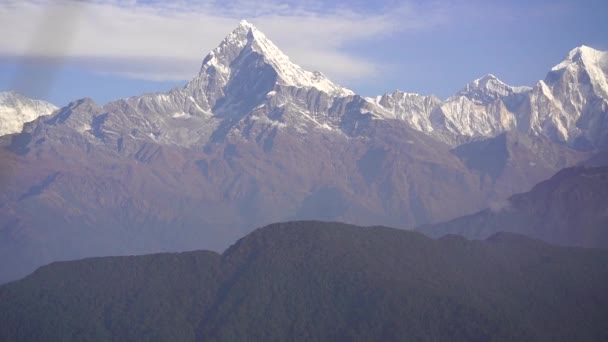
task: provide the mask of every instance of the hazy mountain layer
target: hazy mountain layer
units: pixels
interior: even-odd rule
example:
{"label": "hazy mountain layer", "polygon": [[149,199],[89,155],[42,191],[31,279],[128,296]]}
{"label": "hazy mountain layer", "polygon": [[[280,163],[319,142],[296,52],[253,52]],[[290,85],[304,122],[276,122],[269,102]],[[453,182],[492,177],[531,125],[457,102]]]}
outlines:
{"label": "hazy mountain layer", "polygon": [[439,224],[423,227],[418,230],[432,236],[441,236],[447,234],[458,234],[471,238],[483,239],[499,231],[521,233],[560,245],[595,247],[608,247],[608,166],[591,168],[581,167],[572,168],[561,171],[549,180],[543,182],[534,187],[530,192],[516,195],[503,202],[497,202],[493,206],[478,213]]}

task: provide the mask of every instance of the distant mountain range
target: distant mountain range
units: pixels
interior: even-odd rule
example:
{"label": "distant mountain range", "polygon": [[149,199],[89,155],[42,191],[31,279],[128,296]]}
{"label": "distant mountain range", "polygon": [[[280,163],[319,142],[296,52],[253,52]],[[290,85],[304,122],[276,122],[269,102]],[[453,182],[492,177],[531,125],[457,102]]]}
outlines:
{"label": "distant mountain range", "polygon": [[27,278],[0,287],[0,341],[89,341],[112,340],[232,341],[237,340],[279,341],[292,340],[339,341],[394,341],[406,338],[419,341],[603,341],[608,339],[608,327],[605,323],[608,316],[608,250],[556,247],[518,235],[502,233],[483,241],[469,241],[456,235],[434,240],[417,233],[381,227],[364,228],[335,223],[296,222],[270,226],[254,231],[221,254],[205,251],[132,257],[114,257],[55,263],[41,268]]}
{"label": "distant mountain range", "polygon": [[[186,146],[208,143],[211,133],[219,134],[218,127],[249,116],[268,119],[269,123],[294,125],[303,129],[307,126],[339,130],[348,135],[353,133],[354,126],[363,123],[365,119],[396,119],[404,122],[410,127],[452,145],[457,145],[472,138],[491,137],[514,129],[526,134],[549,137],[554,142],[565,143],[578,149],[590,149],[608,146],[608,94],[608,53],[583,46],[574,49],[540,81],[533,87],[517,87],[509,86],[490,74],[471,82],[455,95],[443,101],[435,97],[397,91],[375,98],[363,98],[329,80],[321,72],[309,72],[294,64],[261,32],[244,20],[223,42],[204,59],[199,75],[185,86],[166,93],[152,94],[121,100],[108,104],[104,108],[130,127],[135,125],[140,129],[133,136],[145,139],[152,137],[156,142]],[[185,121],[206,129],[184,130],[179,121]],[[0,124],[12,118],[4,113],[0,117]],[[104,124],[110,130],[114,119]],[[40,114],[49,114],[43,110],[39,109]]]}
{"label": "distant mountain range", "polygon": [[0,282],[16,279],[49,262],[86,257],[200,249],[222,250],[254,227],[285,220],[312,219],[387,225],[404,228],[441,222],[475,212],[530,188],[566,167],[582,162],[606,147],[607,118],[606,53],[583,47],[575,49],[533,88],[508,86],[490,75],[474,81],[448,100],[399,92],[373,98],[363,97],[330,81],[322,73],[306,71],[291,62],[263,33],[244,21],[204,59],[200,72],[186,86],[163,93],[148,94],[115,101],[102,106],[84,98],[26,124],[22,133],[0,136]]}
{"label": "distant mountain range", "polygon": [[498,232],[514,232],[524,234],[557,244],[564,245],[608,248],[608,166],[591,168],[581,167],[564,169],[550,179],[535,186],[530,192],[516,195],[501,203],[496,203],[491,207],[475,214],[455,219],[448,222],[419,228],[419,230],[431,236],[442,236],[448,234],[457,234],[474,239],[484,239]]}

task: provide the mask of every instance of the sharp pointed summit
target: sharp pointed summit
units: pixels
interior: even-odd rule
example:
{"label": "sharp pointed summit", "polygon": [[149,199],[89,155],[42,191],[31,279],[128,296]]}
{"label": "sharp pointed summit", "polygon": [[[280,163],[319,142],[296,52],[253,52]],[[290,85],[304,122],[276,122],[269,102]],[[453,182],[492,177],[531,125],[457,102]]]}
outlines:
{"label": "sharp pointed summit", "polygon": [[608,98],[608,52],[597,50],[588,46],[582,45],[570,51],[566,58],[560,63],[552,68],[545,81],[546,83],[551,84],[556,82],[564,77],[568,78],[567,82],[571,83],[576,79],[576,83],[581,82],[586,83],[586,77],[579,79],[579,75],[583,72],[587,74],[591,86],[596,95],[603,98]]}
{"label": "sharp pointed summit", "polygon": [[257,66],[261,64],[270,66],[276,74],[276,84],[301,88],[314,88],[333,96],[344,96],[355,95],[352,91],[335,84],[319,72],[312,72],[305,70],[291,61],[289,57],[285,54],[262,32],[246,20],[242,20],[239,24],[204,60],[199,77],[209,73],[228,81],[241,68],[249,66]]}
{"label": "sharp pointed summit", "polygon": [[252,24],[245,19],[244,19],[239,22],[239,27],[247,28],[252,29],[250,28],[255,28]]}
{"label": "sharp pointed summit", "polygon": [[571,50],[563,61],[554,67],[553,66],[552,71],[558,71],[568,67],[573,64],[599,64],[602,60],[607,58],[607,53],[604,51],[597,50],[591,47],[584,45],[582,45],[572,50]]}

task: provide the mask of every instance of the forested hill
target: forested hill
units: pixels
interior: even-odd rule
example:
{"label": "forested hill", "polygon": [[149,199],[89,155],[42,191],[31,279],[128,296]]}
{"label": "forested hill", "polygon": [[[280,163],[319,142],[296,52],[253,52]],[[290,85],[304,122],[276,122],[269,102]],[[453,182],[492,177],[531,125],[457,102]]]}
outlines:
{"label": "forested hill", "polygon": [[0,287],[0,340],[5,341],[167,341],[212,340],[235,341],[251,340],[270,341],[306,340],[383,340],[488,341],[493,340],[608,341],[608,250],[556,247],[518,235],[499,233],[484,241],[469,241],[454,235],[435,240],[418,233],[380,227],[358,227],[339,223],[293,222],[273,225],[257,230],[242,239],[221,255],[205,251],[128,257],[107,257],[55,263],[41,268],[26,278]]}

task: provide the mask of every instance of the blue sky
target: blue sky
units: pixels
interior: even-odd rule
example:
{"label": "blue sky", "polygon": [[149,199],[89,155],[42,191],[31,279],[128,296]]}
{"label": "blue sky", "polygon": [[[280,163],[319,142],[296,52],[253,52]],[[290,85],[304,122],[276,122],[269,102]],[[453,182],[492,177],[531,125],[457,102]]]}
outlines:
{"label": "blue sky", "polygon": [[379,95],[396,89],[447,97],[475,78],[491,72],[511,85],[531,85],[540,79],[572,49],[583,44],[608,51],[608,1],[558,1],[499,1],[323,1],[319,0],[293,1],[260,1],[248,0],[213,1],[168,1],[100,0],[80,1],[58,0],[0,0],[0,90],[16,90],[29,96],[48,100],[58,105],[87,96],[101,103],[146,92],[163,91],[183,84],[196,74],[204,56],[243,19],[251,21],[296,62],[308,69],[321,71],[337,82],[365,96]]}

